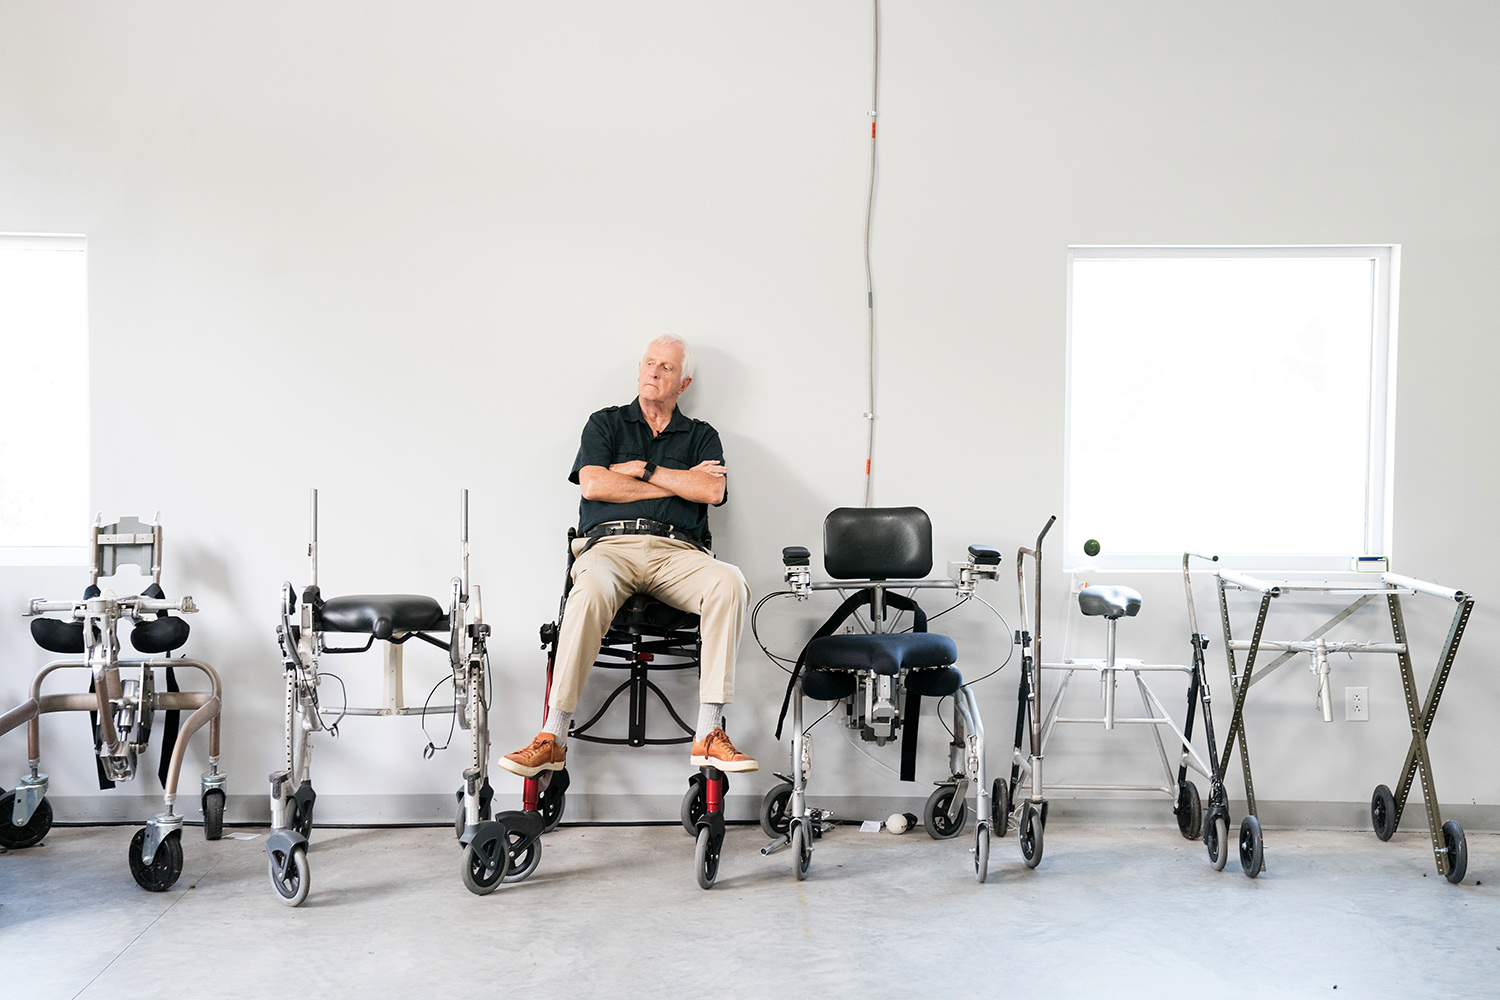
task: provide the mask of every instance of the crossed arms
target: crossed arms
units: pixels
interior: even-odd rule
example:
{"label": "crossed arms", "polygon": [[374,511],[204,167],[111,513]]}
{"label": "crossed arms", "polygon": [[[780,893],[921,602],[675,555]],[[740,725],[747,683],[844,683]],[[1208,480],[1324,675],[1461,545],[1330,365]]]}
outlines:
{"label": "crossed arms", "polygon": [[704,461],[690,469],[682,470],[659,466],[648,483],[640,479],[646,463],[642,459],[608,466],[586,465],[577,470],[583,498],[590,500],[619,503],[676,496],[691,502],[715,505],[723,501],[725,491],[727,468],[719,461]]}

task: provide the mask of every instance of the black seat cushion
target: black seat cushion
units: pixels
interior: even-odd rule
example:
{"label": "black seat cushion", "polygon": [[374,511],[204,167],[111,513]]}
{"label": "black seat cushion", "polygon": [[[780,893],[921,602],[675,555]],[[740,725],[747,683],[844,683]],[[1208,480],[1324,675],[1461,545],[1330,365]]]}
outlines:
{"label": "black seat cushion", "polygon": [[1136,616],[1142,606],[1142,598],[1139,592],[1127,587],[1116,586],[1089,586],[1079,592],[1078,599],[1080,610],[1085,616],[1101,616],[1111,619],[1117,619],[1123,616]]}
{"label": "black seat cushion", "polygon": [[32,635],[37,644],[47,651],[60,654],[80,654],[84,652],[83,622],[68,622],[43,617],[33,618],[30,627]]}
{"label": "black seat cushion", "polygon": [[189,623],[183,619],[175,617],[162,617],[138,622],[132,630],[130,637],[131,643],[137,651],[148,655],[163,653],[180,648],[184,645],[190,631]]}
{"label": "black seat cushion", "polygon": [[635,594],[622,605],[611,625],[611,629],[636,634],[661,634],[666,632],[693,630],[699,628],[699,616],[690,612],[683,611],[645,594]]}
{"label": "black seat cushion", "polygon": [[319,610],[321,629],[332,632],[368,633],[383,641],[396,633],[444,630],[448,627],[447,617],[439,604],[433,598],[417,595],[354,595],[329,599],[323,602]]}
{"label": "black seat cushion", "polygon": [[802,682],[804,695],[815,700],[828,701],[840,700],[854,694],[857,682],[855,673],[843,670],[835,671],[808,669],[803,673]]}
{"label": "black seat cushion", "polygon": [[945,666],[936,668],[912,671],[906,676],[905,687],[909,693],[923,696],[942,697],[951,695],[963,685],[961,673],[956,667]]}
{"label": "black seat cushion", "polygon": [[806,665],[813,669],[868,670],[878,674],[894,675],[904,668],[917,669],[951,665],[957,661],[956,644],[947,636],[922,632],[905,633],[831,635],[813,640],[807,646]]}

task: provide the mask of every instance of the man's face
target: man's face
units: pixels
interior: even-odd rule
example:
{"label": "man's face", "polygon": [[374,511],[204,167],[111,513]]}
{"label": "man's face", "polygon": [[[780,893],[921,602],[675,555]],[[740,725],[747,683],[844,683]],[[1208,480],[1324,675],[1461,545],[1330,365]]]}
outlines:
{"label": "man's face", "polygon": [[680,344],[653,342],[648,348],[645,356],[640,364],[638,378],[638,395],[643,400],[675,403],[678,396],[690,385],[691,379],[682,377],[683,352]]}

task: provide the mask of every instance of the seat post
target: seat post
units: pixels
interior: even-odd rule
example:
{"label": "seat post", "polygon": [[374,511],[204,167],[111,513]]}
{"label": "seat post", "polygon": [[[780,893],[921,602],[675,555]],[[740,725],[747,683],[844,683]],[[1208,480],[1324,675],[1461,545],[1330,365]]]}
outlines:
{"label": "seat post", "polygon": [[1111,731],[1115,726],[1115,715],[1116,673],[1115,669],[1116,651],[1116,639],[1118,618],[1110,616],[1107,620],[1107,638],[1106,663],[1103,677],[1105,702],[1105,713],[1104,728]]}

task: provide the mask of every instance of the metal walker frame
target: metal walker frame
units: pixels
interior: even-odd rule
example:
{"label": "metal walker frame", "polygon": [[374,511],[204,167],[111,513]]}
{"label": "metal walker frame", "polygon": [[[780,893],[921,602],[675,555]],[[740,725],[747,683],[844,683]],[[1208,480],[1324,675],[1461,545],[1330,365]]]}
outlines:
{"label": "metal walker frame", "polygon": [[[149,745],[156,711],[168,713],[165,738],[173,744],[161,770],[165,808],[133,836],[129,851],[130,870],[138,885],[150,891],[166,891],[179,879],[183,865],[181,837],[185,817],[175,811],[180,774],[189,739],[206,724],[209,730],[209,771],[202,776],[200,795],[206,840],[218,840],[222,834],[226,776],[218,770],[222,684],[215,668],[200,660],[185,658],[119,659],[118,625],[127,620],[136,623],[131,642],[143,651],[167,652],[188,635],[185,622],[164,619],[168,612],[193,613],[197,610],[190,595],[171,602],[160,592],[162,531],[158,516],[148,525],[131,516],[106,526],[98,516],[91,532],[92,568],[83,601],[30,600],[26,616],[34,618],[32,633],[50,651],[83,653],[84,660],[55,660],[45,665],[33,679],[28,700],[0,717],[0,734],[27,725],[29,771],[13,790],[0,795],[0,846],[19,849],[40,843],[52,826],[53,810],[45,798],[50,778],[40,771],[40,716],[54,712],[88,711],[94,721],[96,762],[102,789],[136,778],[138,755]],[[150,572],[152,583],[142,595],[121,597],[97,587],[101,577],[113,577],[119,566],[132,564]],[[54,672],[68,669],[88,670],[92,676],[89,694],[42,694],[43,681]],[[178,691],[174,670],[187,667],[206,675],[209,691]],[[167,670],[167,691],[156,690],[155,670]],[[177,730],[177,716],[183,709],[192,712]],[[64,622],[38,616],[65,614]],[[126,669],[137,671],[135,678],[121,677]]]}
{"label": "metal walker frame", "polygon": [[[318,512],[316,488],[310,492],[310,585],[303,591],[300,609],[291,583],[282,586],[282,624],[278,627],[285,681],[285,766],[270,775],[271,834],[266,843],[269,879],[280,900],[290,906],[301,905],[311,888],[307,852],[316,795],[311,784],[312,733],[322,731],[334,732],[345,716],[374,717],[455,714],[460,727],[473,733],[469,766],[464,770],[455,830],[464,851],[462,874],[465,885],[478,894],[490,892],[503,881],[516,881],[530,874],[539,860],[539,847],[524,858],[525,846],[516,847],[504,825],[490,821],[491,790],[487,777],[489,744],[486,678],[488,625],[483,622],[479,587],[469,583],[468,490],[460,491],[460,575],[453,578],[449,612],[423,628],[387,623],[388,634],[377,636],[377,627],[333,630],[368,634],[365,646],[326,647],[326,625],[320,617],[324,607],[337,603],[358,609],[373,601],[427,601],[405,595],[322,599],[318,584]],[[383,703],[377,707],[343,707],[334,722],[325,721],[319,697],[319,658],[326,654],[366,652],[379,637],[384,642]],[[455,694],[454,704],[416,708],[405,705],[402,644],[415,637],[448,652]],[[446,641],[428,633],[449,633]]]}
{"label": "metal walker frame", "polygon": [[[1335,652],[1388,654],[1397,656],[1412,737],[1395,794],[1385,785],[1377,786],[1371,804],[1372,824],[1379,839],[1388,840],[1398,825],[1414,780],[1420,775],[1436,868],[1450,883],[1460,883],[1467,869],[1467,846],[1463,830],[1456,821],[1443,822],[1436,794],[1427,739],[1475,600],[1465,592],[1391,573],[1381,574],[1381,586],[1329,583],[1269,582],[1222,569],[1215,574],[1230,679],[1234,697],[1234,711],[1218,770],[1225,770],[1235,746],[1239,748],[1249,814],[1242,826],[1241,844],[1242,864],[1259,867],[1263,860],[1258,848],[1247,853],[1245,827],[1253,824],[1257,842],[1259,831],[1243,707],[1249,688],[1298,654],[1310,654],[1319,684],[1319,700],[1325,721],[1332,721],[1328,655]],[[1400,597],[1423,593],[1457,605],[1425,697],[1420,700],[1400,601]],[[1264,628],[1273,599],[1301,594],[1339,595],[1354,598],[1350,604],[1302,640],[1267,640]],[[1369,602],[1384,596],[1392,628],[1393,642],[1327,640],[1323,636]],[[1227,593],[1231,588],[1257,594],[1260,599],[1250,640],[1233,638]],[[1261,650],[1281,653],[1273,661],[1257,670],[1256,661]],[[1245,653],[1244,667],[1238,667],[1235,652]]]}

